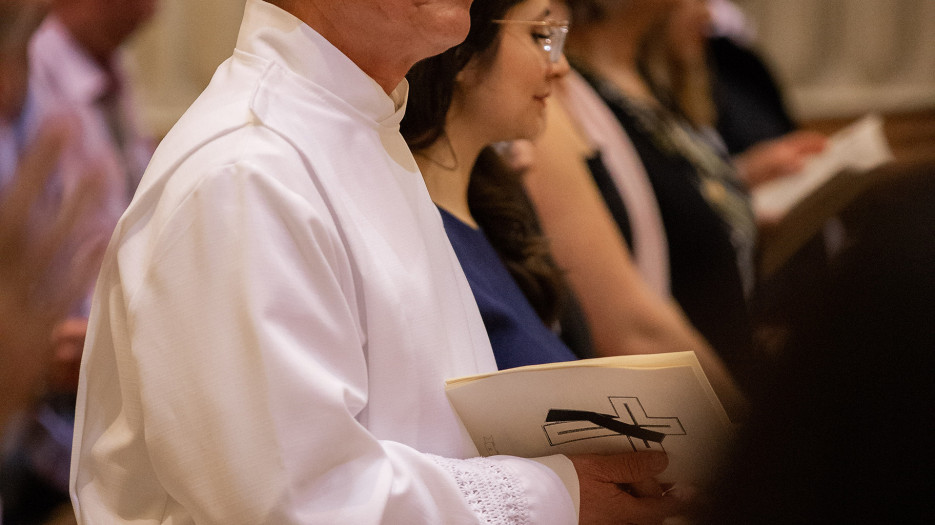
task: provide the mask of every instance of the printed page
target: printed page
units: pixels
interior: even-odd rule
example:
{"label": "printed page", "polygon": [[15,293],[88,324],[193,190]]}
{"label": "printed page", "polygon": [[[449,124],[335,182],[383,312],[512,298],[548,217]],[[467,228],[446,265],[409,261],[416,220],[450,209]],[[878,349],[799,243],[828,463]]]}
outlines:
{"label": "printed page", "polygon": [[[606,453],[659,449],[668,453],[670,464],[661,481],[703,484],[716,472],[731,435],[731,424],[692,352],[588,360],[509,370],[477,378],[449,381],[448,396],[482,455],[502,454],[535,457],[557,454]],[[636,368],[620,368],[631,357]]]}

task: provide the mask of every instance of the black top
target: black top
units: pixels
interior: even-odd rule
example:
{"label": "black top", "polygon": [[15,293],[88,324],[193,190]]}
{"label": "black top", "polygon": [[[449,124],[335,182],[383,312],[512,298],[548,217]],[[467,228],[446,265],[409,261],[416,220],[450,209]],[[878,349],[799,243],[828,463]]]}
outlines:
{"label": "black top", "polygon": [[[738,249],[732,239],[736,232],[712,206],[703,194],[706,182],[690,159],[675,148],[661,143],[667,142],[647,119],[645,107],[638,109],[614,87],[592,75],[582,71],[583,75],[605,101],[623,126],[645,167],[657,200],[667,237],[670,262],[671,293],[693,324],[735,372],[744,373],[752,356],[752,331],[738,259]],[[736,196],[742,189],[728,185],[707,190],[713,193],[729,193]]]}
{"label": "black top", "polygon": [[712,74],[712,92],[718,116],[716,127],[732,155],[742,152],[758,142],[779,137],[793,131],[796,127],[788,112],[776,81],[766,65],[756,53],[726,37],[714,37],[709,39],[708,50]]}

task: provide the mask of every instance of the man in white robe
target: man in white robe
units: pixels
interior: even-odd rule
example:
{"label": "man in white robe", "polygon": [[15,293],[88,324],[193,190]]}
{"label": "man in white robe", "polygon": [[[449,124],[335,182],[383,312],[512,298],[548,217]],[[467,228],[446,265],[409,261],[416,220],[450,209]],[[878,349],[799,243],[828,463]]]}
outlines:
{"label": "man in white robe", "polygon": [[[575,523],[579,476],[582,499],[595,493],[586,473],[598,470],[586,460],[576,468],[564,455],[533,461],[511,457],[481,458],[443,395],[446,378],[495,370],[495,364],[476,305],[413,159],[398,131],[408,91],[402,75],[414,61],[454,45],[466,32],[468,0],[394,1],[279,0],[283,9],[259,0],[249,0],[234,56],[220,67],[211,84],[161,144],[111,242],[95,294],[79,390],[71,484],[72,500],[81,523],[261,524],[336,523]],[[645,455],[626,463],[640,480],[664,468],[665,456]]]}

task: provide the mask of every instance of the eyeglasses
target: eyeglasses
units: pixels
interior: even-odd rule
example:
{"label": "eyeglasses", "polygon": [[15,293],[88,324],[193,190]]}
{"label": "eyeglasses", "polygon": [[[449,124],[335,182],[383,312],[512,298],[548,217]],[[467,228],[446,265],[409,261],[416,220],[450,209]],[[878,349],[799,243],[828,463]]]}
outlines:
{"label": "eyeglasses", "polygon": [[493,23],[502,24],[520,24],[544,27],[548,34],[542,35],[543,39],[541,42],[542,48],[547,54],[551,63],[557,63],[561,60],[562,52],[569,27],[569,21],[540,20],[536,21],[504,19],[491,20]]}

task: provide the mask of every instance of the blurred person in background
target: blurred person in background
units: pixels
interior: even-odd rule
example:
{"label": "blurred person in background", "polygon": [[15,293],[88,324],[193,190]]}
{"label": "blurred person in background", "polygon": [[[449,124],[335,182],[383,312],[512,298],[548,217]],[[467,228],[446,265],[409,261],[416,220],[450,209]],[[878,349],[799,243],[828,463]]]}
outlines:
{"label": "blurred person in background", "polygon": [[[28,79],[27,47],[30,36],[43,18],[47,6],[42,2],[31,0],[0,0],[0,450],[5,452],[23,438],[25,418],[54,377],[72,358],[57,349],[54,340],[61,336],[61,322],[86,293],[99,264],[109,232],[96,227],[95,210],[103,205],[104,188],[103,163],[94,162],[69,170],[58,162],[75,144],[77,123],[71,114],[59,114],[40,125],[31,125],[28,121],[30,94]],[[0,471],[0,486],[14,486],[19,482]],[[30,523],[17,517],[10,523]],[[48,191],[53,184],[58,191]]]}
{"label": "blurred person in background", "polygon": [[[758,233],[747,190],[730,161],[717,150],[681,116],[668,109],[656,96],[640,68],[640,54],[649,41],[661,32],[669,16],[678,6],[678,0],[635,0],[623,2],[603,0],[571,0],[567,2],[576,30],[569,35],[567,52],[573,65],[617,119],[632,145],[649,180],[664,230],[668,259],[670,292],[691,323],[715,349],[741,383],[748,369],[755,365],[751,320],[746,300],[756,284],[755,258]],[[619,214],[614,214],[622,232],[629,228]]]}
{"label": "blurred person in background", "polygon": [[[754,59],[725,58],[717,62],[723,55],[721,39],[732,41],[727,37],[711,38],[713,20],[709,0],[678,0],[678,5],[664,24],[663,30],[648,40],[641,53],[640,68],[650,84],[656,97],[670,110],[679,114],[726,155],[731,155],[740,177],[751,188],[771,180],[796,173],[803,168],[808,158],[824,149],[828,137],[815,131],[796,130],[782,103],[778,88],[763,64],[756,65]],[[760,87],[754,88],[734,87],[734,77],[759,78]],[[771,126],[771,114],[782,115],[781,119],[788,124],[774,126],[774,131],[753,128]],[[746,131],[730,129],[733,120],[750,129]],[[722,127],[728,127],[729,139],[724,137]],[[759,99],[750,99],[749,91],[759,95]],[[743,134],[743,146],[735,145]],[[756,57],[752,50],[746,50],[751,57]],[[774,92],[773,96],[767,97],[764,93]],[[745,112],[742,116],[735,115],[737,111]]]}
{"label": "blurred person in background", "polygon": [[33,37],[29,49],[31,89],[39,115],[65,107],[80,114],[82,140],[88,153],[105,152],[113,156],[118,165],[119,175],[112,184],[121,184],[121,192],[114,195],[120,200],[115,204],[121,212],[129,201],[152,154],[153,140],[139,127],[136,103],[122,63],[121,47],[155,12],[159,0],[50,0],[50,12]]}
{"label": "blurred person in background", "polygon": [[[823,133],[797,128],[786,111],[779,88],[766,66],[754,50],[741,13],[728,1],[680,0],[660,33],[647,42],[640,60],[642,70],[658,99],[672,112],[682,117],[696,133],[733,162],[739,176],[750,189],[777,179],[798,174],[812,157],[825,149],[828,139]],[[839,248],[843,225],[836,217],[828,217],[780,267],[758,276],[755,291],[748,299],[754,331],[758,360],[769,360],[777,353],[788,330],[786,324],[799,308],[800,295],[805,292],[797,282],[800,275],[827,273],[829,255]],[[784,229],[805,230],[804,225],[786,225],[775,219],[757,217],[762,239],[782,235]],[[767,243],[760,250],[770,250]]]}
{"label": "blurred person in background", "polygon": [[[75,228],[76,235],[95,235],[111,230],[119,215],[128,203],[152,151],[152,143],[136,126],[135,109],[119,61],[119,48],[133,32],[152,15],[156,4],[152,1],[116,2],[104,0],[52,0],[45,3],[49,12],[28,41],[28,69],[20,66],[17,78],[28,79],[29,87],[11,134],[18,150],[38,133],[40,123],[68,115],[71,139],[63,151],[55,174],[49,177],[37,198],[47,207],[67,199],[78,173],[93,172],[100,180],[101,201]],[[47,508],[67,501],[67,485],[75,395],[79,365],[87,326],[86,316],[90,290],[88,285],[85,300],[74,303],[52,332],[55,361],[45,385],[43,401],[27,419],[23,430],[0,468],[4,479],[0,489],[7,502],[6,513],[18,522],[26,522],[44,514]]]}
{"label": "blurred person in background", "polygon": [[[794,136],[799,127],[788,108],[783,88],[764,57],[756,48],[756,27],[740,6],[730,0],[707,0],[707,13],[700,15],[710,20],[690,31],[689,39],[695,39],[700,29],[708,36],[703,44],[711,85],[702,89],[709,90],[715,107],[715,125],[720,136],[731,155],[740,155],[755,146],[767,144],[784,136]],[[698,0],[694,0],[696,7],[687,8],[698,13]]]}

